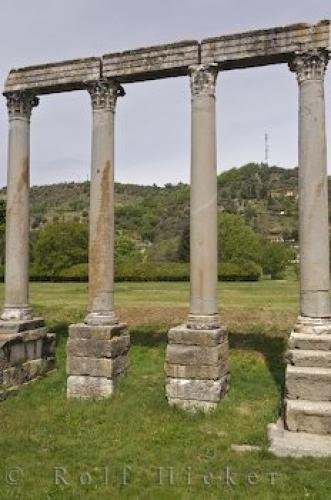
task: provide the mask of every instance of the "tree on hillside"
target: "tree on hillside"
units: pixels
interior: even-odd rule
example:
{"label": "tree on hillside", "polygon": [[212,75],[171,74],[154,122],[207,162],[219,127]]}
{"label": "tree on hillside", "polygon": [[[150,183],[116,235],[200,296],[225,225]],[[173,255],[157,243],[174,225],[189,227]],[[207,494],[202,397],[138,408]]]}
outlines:
{"label": "tree on hillside", "polygon": [[181,234],[178,249],[178,260],[182,262],[189,262],[190,260],[190,224],[189,220],[187,220]]}
{"label": "tree on hillside", "polygon": [[220,262],[227,262],[239,260],[260,263],[261,259],[261,251],[260,238],[251,227],[246,224],[243,218],[238,215],[222,212],[218,218],[218,254]]}
{"label": "tree on hillside", "polygon": [[285,244],[273,242],[267,242],[263,245],[262,252],[262,267],[265,274],[270,275],[271,279],[283,279],[289,260],[293,257],[293,252]]}
{"label": "tree on hillside", "polygon": [[54,276],[64,269],[68,268],[76,264],[85,263],[88,261],[88,227],[86,224],[72,223],[54,223],[48,225],[42,230],[39,233],[33,249],[33,256],[35,272],[41,275]]}

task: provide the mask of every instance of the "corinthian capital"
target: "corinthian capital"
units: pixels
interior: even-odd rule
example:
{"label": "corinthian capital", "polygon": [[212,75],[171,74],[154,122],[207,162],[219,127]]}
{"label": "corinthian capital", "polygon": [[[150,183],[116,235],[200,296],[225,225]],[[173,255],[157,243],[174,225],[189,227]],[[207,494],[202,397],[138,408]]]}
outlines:
{"label": "corinthian capital", "polygon": [[106,109],[111,111],[115,111],[117,96],[124,96],[124,90],[117,82],[113,81],[108,81],[100,80],[88,86],[88,91],[90,95],[93,109]]}
{"label": "corinthian capital", "polygon": [[33,93],[27,92],[14,92],[6,94],[7,101],[7,105],[9,116],[9,118],[23,118],[30,119],[32,108],[38,105],[39,100]]}
{"label": "corinthian capital", "polygon": [[217,76],[218,72],[218,68],[216,64],[212,64],[210,65],[197,65],[189,67],[189,72],[191,79],[191,90],[192,96],[201,96],[199,95],[215,96],[215,89]]}
{"label": "corinthian capital", "polygon": [[307,52],[302,53],[298,53],[289,64],[290,70],[296,73],[298,82],[300,84],[308,80],[323,80],[328,62],[328,53],[324,50],[312,50]]}

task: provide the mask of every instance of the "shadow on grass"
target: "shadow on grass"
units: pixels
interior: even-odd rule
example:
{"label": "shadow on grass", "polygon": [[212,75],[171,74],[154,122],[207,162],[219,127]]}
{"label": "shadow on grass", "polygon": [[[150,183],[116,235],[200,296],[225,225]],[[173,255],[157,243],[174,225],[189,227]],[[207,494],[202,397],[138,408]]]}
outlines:
{"label": "shadow on grass", "polygon": [[[285,363],[284,358],[284,354],[286,347],[286,342],[284,338],[276,336],[265,335],[262,330],[261,332],[250,332],[242,333],[229,331],[229,344],[231,349],[242,349],[260,352],[266,360],[268,368],[278,387],[283,388],[284,384]],[[167,341],[167,335],[168,327],[157,325],[142,325],[130,329],[131,339],[132,345],[138,345],[148,347],[166,346]],[[68,332],[69,322],[63,321],[49,325],[49,330],[57,335],[57,341],[67,338]]]}
{"label": "shadow on grass", "polygon": [[52,323],[48,324],[48,328],[50,332],[56,334],[56,338],[57,342],[58,343],[60,339],[64,339],[68,337],[68,327],[69,329],[70,322],[65,321],[61,321],[61,322]]}
{"label": "shadow on grass", "polygon": [[285,339],[278,337],[273,337],[253,332],[242,333],[236,332],[229,332],[229,344],[230,348],[239,349],[252,350],[260,352],[264,356],[269,370],[276,384],[282,390],[284,386],[285,363],[284,354],[287,346]]}
{"label": "shadow on grass", "polygon": [[[253,332],[242,333],[236,332],[229,332],[229,342],[230,348],[237,349],[242,349],[260,352],[265,358],[269,370],[278,387],[283,388],[284,384],[284,377],[285,367],[284,354],[286,347],[286,342],[284,338],[267,335],[266,336],[262,330],[261,333]],[[142,325],[138,327],[130,329],[131,339],[132,345],[139,345],[149,347],[156,347],[160,345],[165,345],[167,341],[167,332],[168,328],[164,327]]]}
{"label": "shadow on grass", "polygon": [[130,329],[131,341],[132,345],[137,345],[151,347],[156,347],[160,345],[165,345],[167,341],[167,333],[168,329],[167,327],[163,327],[147,325],[143,325],[138,327],[132,328]]}

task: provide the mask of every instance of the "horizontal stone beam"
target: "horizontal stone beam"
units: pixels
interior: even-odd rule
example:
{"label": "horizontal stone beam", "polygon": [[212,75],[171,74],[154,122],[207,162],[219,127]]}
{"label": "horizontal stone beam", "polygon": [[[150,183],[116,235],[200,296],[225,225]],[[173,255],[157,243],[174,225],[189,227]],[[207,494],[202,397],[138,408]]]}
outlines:
{"label": "horizontal stone beam", "polygon": [[197,41],[185,41],[114,53],[106,54],[100,58],[96,57],[65,61],[11,70],[5,83],[4,93],[19,91],[33,91],[37,94],[46,94],[72,90],[80,90],[85,88],[88,83],[104,78],[117,80],[121,83],[125,83],[169,77],[186,75],[190,65],[218,63],[220,70],[224,70],[288,62],[294,53],[315,49],[323,49],[331,52],[331,44],[330,37],[331,29],[329,20],[324,20],[315,25],[307,24],[298,24],[264,30],[259,30],[207,39],[203,40],[201,44]]}
{"label": "horizontal stone beam", "polygon": [[74,90],[80,90],[85,88],[87,83],[100,79],[101,75],[101,58],[88,58],[58,62],[47,64],[27,67],[11,70],[5,83],[4,93],[19,91],[33,91],[39,94],[46,94]]}
{"label": "horizontal stone beam", "polygon": [[184,41],[181,42],[131,50],[117,53],[106,54],[102,57],[103,65],[103,77],[108,78],[115,78],[122,83],[163,78],[165,77],[186,75],[188,71],[188,66],[199,64],[200,60],[200,47],[198,41]]}
{"label": "horizontal stone beam", "polygon": [[201,64],[219,63],[220,69],[226,70],[279,63],[287,63],[294,53],[315,49],[320,49],[331,50],[330,33],[330,20],[324,20],[315,25],[307,24],[298,24],[263,30],[258,30],[206,39],[201,42]]}

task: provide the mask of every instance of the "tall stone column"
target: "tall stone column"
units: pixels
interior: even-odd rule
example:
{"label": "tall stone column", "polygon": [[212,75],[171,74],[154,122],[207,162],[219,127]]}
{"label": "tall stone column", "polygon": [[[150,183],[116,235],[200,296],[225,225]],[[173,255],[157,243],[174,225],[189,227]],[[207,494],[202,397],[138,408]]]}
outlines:
{"label": "tall stone column", "polygon": [[220,325],[217,303],[218,264],[217,247],[217,177],[215,88],[218,71],[217,65],[204,66],[200,65],[190,68],[192,102],[191,119],[191,187],[190,220],[190,310],[187,323],[169,331],[165,368],[167,377],[166,392],[169,404],[191,411],[208,411],[216,407],[228,389],[229,372],[228,365],[228,343],[226,329]]}
{"label": "tall stone column", "polygon": [[114,141],[115,109],[118,95],[124,95],[123,89],[114,81],[99,81],[88,88],[92,105],[92,154],[89,222],[90,226],[89,243],[89,296],[88,313],[83,324],[72,325],[69,329],[69,338],[67,346],[67,366],[68,380],[67,391],[68,397],[79,398],[104,398],[112,395],[115,383],[127,367],[127,355],[130,343],[130,338],[125,324],[119,322],[114,312],[114,240],[115,236],[114,223]]}
{"label": "tall stone column", "polygon": [[29,214],[30,152],[30,119],[32,108],[38,104],[38,100],[34,95],[27,93],[15,93],[7,95],[7,103],[9,119],[8,156],[7,187],[6,236],[5,300],[5,304],[1,320],[26,320],[32,318],[32,310],[29,304],[28,292],[29,286],[29,239],[30,219]]}
{"label": "tall stone column", "polygon": [[188,319],[188,326],[195,328],[211,328],[219,326],[217,299],[217,267],[218,263],[217,254],[217,167],[216,144],[216,107],[215,88],[218,70],[216,65],[207,67],[202,66],[192,67],[190,71],[192,104],[191,111],[191,190],[190,213],[190,313]]}
{"label": "tall stone column", "polygon": [[113,324],[118,322],[114,313],[114,140],[115,110],[117,98],[120,92],[120,88],[115,82],[99,82],[89,88],[92,105],[92,158],[90,196],[90,212],[89,216],[90,226],[89,249],[89,299],[88,314],[84,322],[92,325]]}
{"label": "tall stone column", "polygon": [[283,418],[275,425],[270,425],[271,451],[279,455],[331,455],[331,426],[331,345],[331,319],[329,297],[330,281],[328,203],[328,190],[325,118],[324,77],[328,61],[328,53],[323,50],[315,50],[295,55],[290,64],[290,70],[296,73],[299,86],[299,213],[300,265],[300,316],[290,336],[287,357]]}
{"label": "tall stone column", "polygon": [[55,367],[55,335],[48,333],[42,318],[33,317],[33,311],[29,304],[29,230],[30,226],[29,209],[29,192],[30,174],[29,170],[30,154],[30,117],[32,108],[38,104],[38,99],[33,94],[26,92],[15,92],[6,95],[9,118],[7,193],[6,230],[5,303],[0,322],[0,361],[0,401],[13,392],[13,388],[34,380]]}

